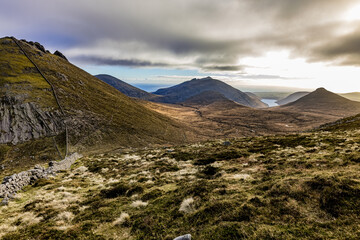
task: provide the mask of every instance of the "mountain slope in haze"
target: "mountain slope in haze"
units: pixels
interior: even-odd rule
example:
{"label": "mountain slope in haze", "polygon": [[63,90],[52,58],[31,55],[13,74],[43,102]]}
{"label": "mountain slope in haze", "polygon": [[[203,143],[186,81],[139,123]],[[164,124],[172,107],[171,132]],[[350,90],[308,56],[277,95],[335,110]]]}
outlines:
{"label": "mountain slope in haze", "polygon": [[359,101],[360,103],[360,92],[350,92],[352,93],[347,93],[339,94],[339,95],[344,97],[350,100],[355,101]]}
{"label": "mountain slope in haze", "polygon": [[228,99],[223,95],[220,93],[213,91],[205,91],[198,94],[187,99],[183,102],[180,104],[187,106],[193,106],[200,105],[202,106],[211,104],[217,102],[219,102],[231,104],[238,104]]}
{"label": "mountain slope in haze", "polygon": [[166,103],[179,103],[184,101],[189,98],[198,94],[205,91],[214,91],[220,93],[229,99],[245,106],[260,108],[267,107],[267,105],[257,99],[251,98],[246,94],[239,90],[221,81],[207,77],[208,78],[197,79],[193,79],[172,87],[157,90],[154,94],[163,96],[160,101]]}
{"label": "mountain slope in haze", "polygon": [[0,43],[0,113],[1,117],[0,124],[1,139],[0,150],[0,163],[6,170],[10,166],[35,163],[52,159],[58,159],[65,154],[65,122],[68,127],[70,152],[77,151],[84,152],[102,150],[121,147],[134,147],[147,146],[153,144],[176,143],[183,142],[185,138],[182,126],[167,117],[148,109],[97,78],[70,63],[63,58],[45,51],[40,50],[32,43],[24,41],[17,41],[41,70],[42,72],[53,85],[59,101],[62,106],[64,115],[56,102],[51,87],[39,73],[35,67],[11,38],[1,38]]}
{"label": "mountain slope in haze", "polygon": [[277,101],[275,102],[279,105],[284,105],[295,101],[305,96],[311,92],[296,92],[294,93],[293,93],[284,98]]}
{"label": "mountain slope in haze", "polygon": [[306,111],[321,112],[326,113],[331,115],[346,116],[354,115],[360,112],[360,103],[358,102],[352,101],[326,90],[325,88],[318,88],[318,89],[310,93],[294,102],[282,106],[279,108],[288,109],[296,109],[300,111]]}
{"label": "mountain slope in haze", "polygon": [[244,92],[252,99],[254,100],[252,101],[259,101],[265,104],[266,106],[267,104],[263,102],[261,97],[260,97],[254,93],[250,92]]}
{"label": "mountain slope in haze", "polygon": [[141,99],[145,100],[149,100],[156,97],[155,95],[135,87],[117,78],[110,75],[104,74],[99,74],[94,76],[106,83],[115,88],[124,94],[130,97],[140,98]]}

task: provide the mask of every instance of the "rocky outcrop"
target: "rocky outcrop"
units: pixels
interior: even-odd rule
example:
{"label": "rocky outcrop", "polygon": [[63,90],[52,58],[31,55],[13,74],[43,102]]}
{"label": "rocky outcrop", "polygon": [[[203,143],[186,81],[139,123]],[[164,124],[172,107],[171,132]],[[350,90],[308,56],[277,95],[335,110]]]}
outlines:
{"label": "rocky outcrop", "polygon": [[61,51],[56,50],[54,53],[54,55],[56,55],[68,61],[68,60],[65,56],[65,55],[60,52]]}
{"label": "rocky outcrop", "polygon": [[0,198],[3,198],[2,204],[5,205],[7,204],[9,200],[15,197],[16,193],[24,187],[33,183],[38,179],[47,178],[56,174],[56,172],[63,170],[70,169],[71,165],[78,159],[83,156],[77,153],[75,153],[70,156],[59,162],[53,162],[55,161],[49,163],[49,167],[45,169],[44,167],[38,165],[34,167],[34,169],[29,170],[21,172],[20,173],[5,177],[0,187]]}
{"label": "rocky outcrop", "polygon": [[26,141],[43,137],[56,135],[64,131],[64,123],[60,111],[43,111],[36,103],[23,101],[23,97],[19,96],[7,96],[0,98],[0,144],[9,143],[15,144]]}

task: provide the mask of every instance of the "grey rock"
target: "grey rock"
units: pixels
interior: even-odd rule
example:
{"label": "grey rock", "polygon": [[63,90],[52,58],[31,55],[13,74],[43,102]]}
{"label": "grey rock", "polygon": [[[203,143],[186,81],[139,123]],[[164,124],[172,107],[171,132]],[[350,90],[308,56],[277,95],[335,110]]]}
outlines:
{"label": "grey rock", "polygon": [[180,236],[175,238],[174,240],[191,240],[191,234],[185,234],[187,235]]}
{"label": "grey rock", "polygon": [[46,48],[45,50],[44,46],[37,42],[35,42],[34,45],[37,49],[44,53],[46,53]]}
{"label": "grey rock", "polygon": [[2,133],[0,136],[0,144],[11,143],[15,145],[22,142],[43,137],[57,135],[65,130],[64,123],[60,111],[45,111],[39,106],[36,103],[23,101],[26,96],[19,95],[17,96],[5,96],[0,99],[0,132]]}
{"label": "grey rock", "polygon": [[8,205],[9,201],[9,199],[8,198],[4,198],[1,203],[0,205],[3,206],[4,206]]}
{"label": "grey rock", "polygon": [[54,55],[56,55],[68,61],[68,59],[59,51],[57,49],[54,53]]}

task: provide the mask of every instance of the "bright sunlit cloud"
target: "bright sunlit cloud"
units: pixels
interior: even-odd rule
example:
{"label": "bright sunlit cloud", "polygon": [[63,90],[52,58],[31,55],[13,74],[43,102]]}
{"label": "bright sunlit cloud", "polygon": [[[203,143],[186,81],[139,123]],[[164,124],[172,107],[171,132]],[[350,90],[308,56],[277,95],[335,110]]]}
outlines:
{"label": "bright sunlit cloud", "polygon": [[53,50],[57,49],[64,53],[70,61],[94,74],[109,73],[130,82],[165,84],[190,79],[194,76],[211,76],[240,86],[271,86],[309,88],[325,87],[335,92],[350,91],[359,91],[360,67],[360,0],[229,0],[225,1],[211,0],[120,0],[108,0],[101,4],[96,1],[80,0],[56,0],[52,1],[40,0],[30,1],[12,0],[2,2],[0,10],[0,36],[12,36],[42,43],[47,48]]}
{"label": "bright sunlit cloud", "polygon": [[344,19],[348,21],[360,20],[360,4],[356,5],[350,8],[344,15]]}

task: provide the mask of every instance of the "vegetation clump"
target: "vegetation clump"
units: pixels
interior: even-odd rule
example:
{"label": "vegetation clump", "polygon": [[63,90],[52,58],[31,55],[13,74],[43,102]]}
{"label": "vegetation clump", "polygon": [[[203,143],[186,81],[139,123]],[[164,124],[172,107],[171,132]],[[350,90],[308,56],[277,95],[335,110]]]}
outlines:
{"label": "vegetation clump", "polygon": [[20,198],[5,208],[0,208],[0,232],[2,239],[36,238],[40,239],[54,237],[71,239],[171,239],[189,232],[196,239],[344,239],[358,239],[360,230],[360,194],[359,175],[360,167],[357,160],[357,153],[359,149],[359,131],[335,133],[319,131],[287,136],[274,136],[234,139],[229,147],[215,141],[178,147],[171,151],[163,148],[157,148],[125,153],[109,153],[105,155],[92,155],[81,159],[74,165],[74,170],[62,172],[53,179],[40,181],[20,193]]}

